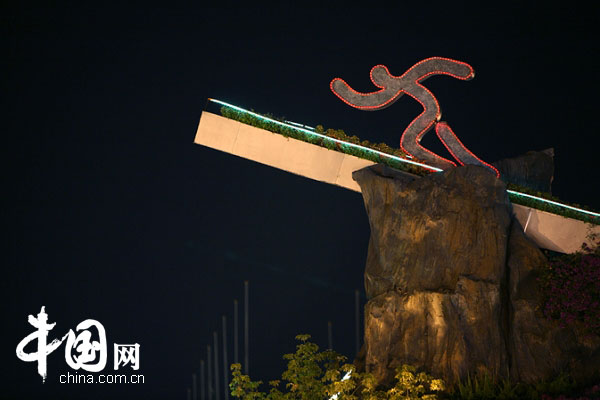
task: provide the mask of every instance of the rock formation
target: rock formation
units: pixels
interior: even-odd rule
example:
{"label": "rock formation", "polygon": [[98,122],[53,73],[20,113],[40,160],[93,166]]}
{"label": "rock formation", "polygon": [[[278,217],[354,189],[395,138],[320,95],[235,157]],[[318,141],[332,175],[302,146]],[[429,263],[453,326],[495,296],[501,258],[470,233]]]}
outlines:
{"label": "rock formation", "polygon": [[501,160],[491,164],[497,168],[501,175],[502,180],[539,191],[551,193],[551,184],[553,180],[554,168],[554,150],[551,148],[541,151],[532,151],[517,157]]}
{"label": "rock formation", "polygon": [[409,175],[379,165],[354,172],[353,177],[361,187],[370,223],[371,232],[365,274],[365,284],[368,302],[365,308],[365,369],[373,373],[383,385],[393,379],[395,367],[405,363],[420,367],[451,382],[477,372],[487,372],[494,376],[510,375],[512,379],[530,381],[550,376],[566,367],[579,376],[589,376],[600,369],[600,340],[585,338],[571,330],[558,328],[542,317],[536,309],[541,302],[535,276],[546,260],[540,250],[525,237],[519,224],[512,216],[512,207],[507,195],[505,184],[485,169],[477,166],[463,166],[417,179]]}

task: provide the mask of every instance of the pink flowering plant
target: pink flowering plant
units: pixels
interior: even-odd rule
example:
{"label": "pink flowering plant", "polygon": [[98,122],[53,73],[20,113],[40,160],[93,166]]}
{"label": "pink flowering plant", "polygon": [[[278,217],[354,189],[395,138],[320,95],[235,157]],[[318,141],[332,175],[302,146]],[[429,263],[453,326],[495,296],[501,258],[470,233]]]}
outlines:
{"label": "pink flowering plant", "polygon": [[571,326],[575,324],[581,324],[591,334],[600,335],[600,240],[596,235],[592,239],[593,247],[584,244],[581,251],[571,254],[554,257],[549,260],[548,268],[542,276],[541,281],[545,299],[542,310],[547,318],[557,320],[561,327]]}

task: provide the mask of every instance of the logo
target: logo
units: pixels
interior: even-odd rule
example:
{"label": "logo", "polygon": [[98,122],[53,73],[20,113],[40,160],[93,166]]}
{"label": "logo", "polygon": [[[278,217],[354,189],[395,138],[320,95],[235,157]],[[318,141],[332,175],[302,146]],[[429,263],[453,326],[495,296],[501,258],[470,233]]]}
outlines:
{"label": "logo", "polygon": [[118,344],[114,343],[114,368],[116,371],[121,364],[124,366],[130,364],[133,370],[139,370],[139,344]]}
{"label": "logo", "polygon": [[[78,324],[75,332],[71,329],[60,339],[54,339],[48,345],[48,334],[55,327],[56,323],[48,323],[48,316],[43,305],[36,317],[28,315],[28,323],[38,329],[27,336],[16,346],[16,356],[24,362],[37,362],[38,372],[44,383],[47,376],[47,357],[59,347],[66,339],[65,348],[65,360],[71,369],[77,370],[81,369],[90,372],[98,372],[106,368],[107,358],[107,347],[106,332],[103,325],[99,321],[92,319],[85,320]],[[140,344],[120,344],[114,343],[114,369],[118,370],[119,366],[129,365],[134,371],[139,369]],[[37,351],[27,353],[24,348],[33,341],[37,341]]]}

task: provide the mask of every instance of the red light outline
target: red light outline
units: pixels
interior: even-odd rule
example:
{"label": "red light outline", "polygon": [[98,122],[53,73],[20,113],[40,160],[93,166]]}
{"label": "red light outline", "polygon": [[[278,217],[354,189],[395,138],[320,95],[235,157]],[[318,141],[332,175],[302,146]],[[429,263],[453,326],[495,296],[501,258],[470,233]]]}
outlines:
{"label": "red light outline", "polygon": [[[415,139],[415,143],[418,147],[436,158],[440,159],[442,162],[446,162],[453,165],[454,167],[458,166],[454,162],[438,155],[430,150],[422,146],[419,142],[423,136],[427,133],[436,122],[437,121],[433,120],[422,130],[416,135]],[[400,144],[401,149],[406,153],[413,155],[405,149],[402,143],[405,137],[405,134],[416,121],[427,112],[427,109],[422,101],[411,94],[407,93],[410,97],[414,99],[420,103],[424,109],[422,113],[413,120],[404,131],[401,137]],[[435,100],[435,97],[430,91],[420,85],[422,87],[428,92],[429,92]],[[440,117],[439,111],[438,112],[435,119]],[[439,108],[439,104],[437,104],[438,110]]]}
{"label": "red light outline", "polygon": [[450,153],[461,165],[465,165],[463,161],[453,152],[451,148],[442,137],[439,130],[447,128],[447,132],[452,135],[457,144],[461,146],[466,152],[478,161],[487,167],[495,171],[497,179],[501,176],[498,170],[490,164],[485,162],[479,158],[467,148],[464,145],[458,138],[453,131],[449,125],[445,122],[438,122],[435,127],[436,134],[442,143]]}
{"label": "red light outline", "polygon": [[[469,75],[459,75],[437,69],[430,71],[410,82],[425,91],[433,100],[437,109],[435,117],[427,126],[415,135],[415,146],[442,162],[456,167],[456,163],[443,157],[420,145],[420,140],[431,128],[435,124],[436,135],[453,157],[462,165],[465,163],[453,152],[448,144],[442,138],[439,132],[443,127],[447,127],[449,132],[456,141],[457,144],[476,160],[496,172],[497,177],[501,176],[496,168],[485,162],[478,157],[468,149],[464,145],[458,138],[447,123],[442,123],[438,122],[441,117],[440,106],[435,96],[431,91],[420,83],[433,75],[447,75],[462,80],[468,80],[474,77],[474,69],[468,64],[464,62],[444,57],[430,57],[415,64],[400,76],[395,76],[390,73],[388,68],[382,64],[378,64],[371,68],[369,75],[371,82],[381,90],[368,93],[359,92],[355,90],[342,79],[337,77],[330,82],[330,90],[341,100],[352,107],[363,110],[376,110],[384,108],[394,102],[405,93],[420,103],[423,108],[423,112],[413,119],[406,129],[402,133],[400,141],[400,146],[403,151],[413,157],[417,157],[407,150],[403,144],[406,134],[413,125],[429,111],[424,102],[408,91],[404,89],[400,89],[392,96],[387,100],[377,105],[362,106],[350,102],[340,95],[333,87],[334,83],[338,81],[342,83],[346,89],[355,94],[363,97],[370,96],[381,93],[390,89],[377,83],[373,76],[373,71],[377,68],[383,68],[385,72],[390,78],[399,80],[404,78],[416,68],[425,63],[435,60],[442,60],[462,65],[467,67],[469,71]],[[439,124],[443,124],[441,128]]]}
{"label": "red light outline", "polygon": [[[423,88],[424,88],[430,93],[420,82],[428,78],[432,75],[447,75],[462,80],[470,80],[474,75],[474,69],[468,64],[460,61],[442,57],[430,57],[415,64],[400,76],[395,76],[390,73],[388,68],[384,64],[379,64],[372,67],[369,73],[370,79],[375,86],[381,89],[373,92],[365,93],[354,90],[350,85],[341,78],[337,77],[330,82],[330,90],[341,100],[352,107],[363,110],[377,109],[385,107],[388,104],[394,101],[402,94],[408,94],[405,90],[401,90],[389,99],[381,104],[373,106],[361,106],[353,104],[342,97],[334,90],[333,86],[334,82],[339,81],[350,91],[361,96],[369,96],[380,93],[387,89],[383,86],[377,84],[373,78],[373,71],[379,67],[383,68],[390,77],[394,79],[402,79],[414,69],[424,63],[435,60],[442,60],[464,65],[471,71],[466,77],[439,70],[433,70],[421,76],[413,82]],[[437,99],[431,94],[438,106]]]}

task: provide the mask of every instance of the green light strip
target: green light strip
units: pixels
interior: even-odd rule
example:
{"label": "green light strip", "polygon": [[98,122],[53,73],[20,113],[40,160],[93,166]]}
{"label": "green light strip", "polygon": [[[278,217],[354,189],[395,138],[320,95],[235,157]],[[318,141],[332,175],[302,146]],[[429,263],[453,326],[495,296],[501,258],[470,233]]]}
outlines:
{"label": "green light strip", "polygon": [[435,171],[443,171],[441,169],[424,164],[409,160],[385,153],[366,147],[347,142],[337,139],[302,128],[275,120],[255,113],[219,100],[209,98],[210,101],[217,103],[236,110],[256,117],[260,119],[293,129],[314,136],[329,140],[352,147],[364,150],[389,158],[402,162],[419,166]]}
{"label": "green light strip", "polygon": [[[236,110],[256,117],[260,119],[293,129],[300,131],[304,133],[356,148],[364,150],[405,163],[416,165],[435,171],[443,171],[441,169],[392,155],[352,143],[347,142],[324,135],[286,123],[275,120],[227,103],[219,100],[209,98],[209,101],[217,103]],[[600,218],[600,213],[596,213],[546,199],[539,197],[511,190],[507,190],[508,193],[533,199],[546,203],[572,210]]]}
{"label": "green light strip", "polygon": [[600,213],[591,212],[589,211],[574,207],[546,199],[531,195],[511,190],[507,190],[507,192],[516,195],[530,198],[547,203],[558,206],[562,207],[579,212],[598,217],[600,217]]}

